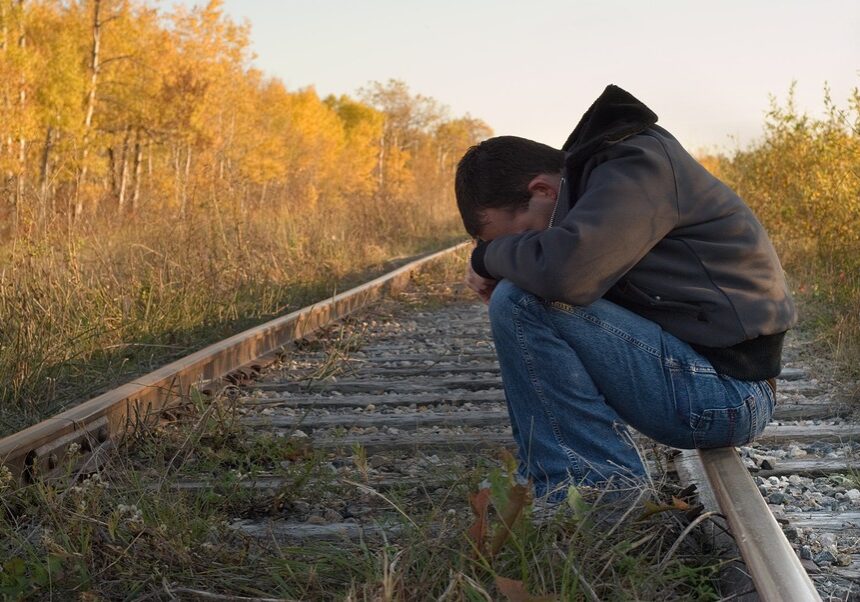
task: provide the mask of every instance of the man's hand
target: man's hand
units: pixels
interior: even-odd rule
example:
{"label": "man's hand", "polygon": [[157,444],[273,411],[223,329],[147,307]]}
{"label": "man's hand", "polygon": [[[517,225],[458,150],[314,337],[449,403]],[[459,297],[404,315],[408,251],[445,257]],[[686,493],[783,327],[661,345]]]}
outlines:
{"label": "man's hand", "polygon": [[465,279],[466,285],[478,295],[484,303],[489,303],[490,297],[497,284],[498,280],[484,278],[476,273],[472,267],[471,263],[468,263]]}

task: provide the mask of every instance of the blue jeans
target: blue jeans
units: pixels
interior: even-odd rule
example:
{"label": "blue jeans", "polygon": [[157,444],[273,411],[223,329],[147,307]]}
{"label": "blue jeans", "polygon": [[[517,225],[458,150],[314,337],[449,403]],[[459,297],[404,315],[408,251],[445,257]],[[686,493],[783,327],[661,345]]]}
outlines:
{"label": "blue jeans", "polygon": [[642,479],[646,471],[626,429],[627,425],[661,443],[679,448],[705,448],[743,445],[759,435],[771,418],[775,398],[767,383],[742,381],[717,374],[708,360],[655,323],[602,298],[587,307],[547,302],[505,280],[499,282],[490,300],[489,314],[514,436],[519,448],[520,476],[533,479],[536,496],[562,497],[565,483],[597,485],[620,477]]}

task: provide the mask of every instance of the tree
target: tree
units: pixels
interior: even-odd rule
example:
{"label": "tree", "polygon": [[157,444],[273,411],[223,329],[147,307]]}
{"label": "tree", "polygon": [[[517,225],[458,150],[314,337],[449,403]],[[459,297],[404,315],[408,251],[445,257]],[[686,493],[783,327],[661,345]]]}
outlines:
{"label": "tree", "polygon": [[383,136],[384,116],[380,111],[343,95],[339,97],[330,96],[325,99],[325,104],[333,109],[343,124],[346,137],[343,155],[340,160],[341,168],[341,183],[343,194],[360,199],[370,199],[377,191],[377,180],[374,176],[381,148],[380,141]]}
{"label": "tree", "polygon": [[427,140],[428,133],[444,118],[446,110],[434,100],[424,96],[411,94],[407,85],[403,81],[391,79],[385,84],[373,82],[359,91],[360,98],[383,114],[383,130],[379,145],[379,152],[376,171],[379,191],[383,198],[391,199],[400,198],[413,191],[415,180],[411,158]]}

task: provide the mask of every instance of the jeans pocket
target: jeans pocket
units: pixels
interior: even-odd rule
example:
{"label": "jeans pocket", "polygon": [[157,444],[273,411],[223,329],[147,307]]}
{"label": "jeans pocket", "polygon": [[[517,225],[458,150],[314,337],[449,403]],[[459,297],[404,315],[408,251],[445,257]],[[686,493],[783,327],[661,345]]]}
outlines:
{"label": "jeans pocket", "polygon": [[759,433],[759,414],[755,396],[748,396],[742,405],[734,407],[707,409],[702,411],[693,432],[693,438],[696,448],[706,448],[727,447],[743,445],[751,441]]}
{"label": "jeans pocket", "polygon": [[723,400],[725,396],[724,389],[719,376],[713,371],[707,371],[694,366],[676,366],[671,365],[665,367],[667,374],[667,380],[671,387],[671,392],[675,413],[681,425],[693,430],[702,423],[703,415],[702,406],[709,401]]}

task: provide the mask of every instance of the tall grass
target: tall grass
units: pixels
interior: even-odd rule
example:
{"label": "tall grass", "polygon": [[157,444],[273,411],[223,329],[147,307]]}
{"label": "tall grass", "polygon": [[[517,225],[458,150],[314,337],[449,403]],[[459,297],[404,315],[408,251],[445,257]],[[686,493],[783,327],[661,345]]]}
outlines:
{"label": "tall grass", "polygon": [[819,349],[833,359],[844,375],[860,376],[860,90],[855,89],[844,108],[838,107],[825,87],[823,118],[800,113],[794,103],[793,85],[783,105],[774,100],[767,115],[763,137],[749,148],[720,159],[709,165],[751,205],[771,235],[801,305],[802,326],[814,333],[821,344]]}
{"label": "tall grass", "polygon": [[453,204],[388,202],[358,206],[308,206],[261,213],[211,207],[183,220],[90,222],[68,230],[34,233],[7,244],[0,260],[0,432],[12,432],[67,405],[252,324],[329,295],[382,269],[387,260],[444,245],[460,236]]}

